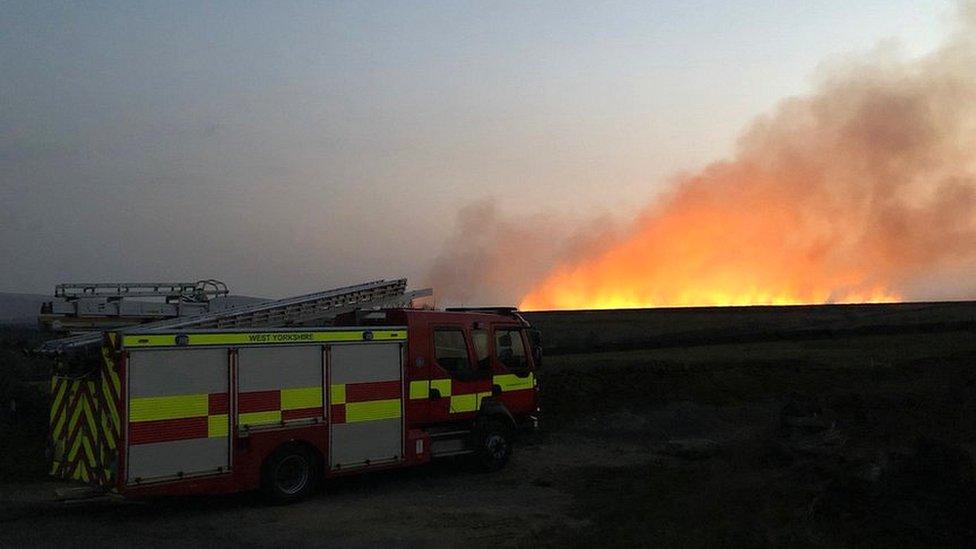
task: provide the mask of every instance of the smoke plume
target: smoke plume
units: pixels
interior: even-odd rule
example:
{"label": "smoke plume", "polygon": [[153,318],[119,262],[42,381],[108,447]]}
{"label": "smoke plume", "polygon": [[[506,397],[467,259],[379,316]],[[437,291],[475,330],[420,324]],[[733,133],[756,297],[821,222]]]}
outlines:
{"label": "smoke plume", "polygon": [[494,199],[485,199],[468,205],[458,212],[455,232],[449,239],[430,271],[428,282],[435,290],[439,306],[466,305],[516,305],[520,297],[524,295],[558,263],[576,260],[597,253],[598,247],[613,239],[614,223],[610,219],[603,217],[584,222],[574,221],[543,213],[525,217],[507,217]]}
{"label": "smoke plume", "polygon": [[[960,10],[964,21],[959,32],[933,53],[909,60],[887,47],[824,69],[812,94],[782,101],[773,113],[756,119],[740,138],[733,158],[711,164],[695,175],[679,178],[669,192],[650,206],[616,238],[595,240],[580,248],[572,245],[565,227],[500,219],[494,213],[480,223],[481,231],[463,221],[458,236],[435,266],[433,280],[441,295],[474,292],[462,298],[519,299],[523,309],[881,301],[898,299],[971,298],[976,290],[976,107],[976,11],[970,3]],[[452,278],[449,268],[462,271]]]}

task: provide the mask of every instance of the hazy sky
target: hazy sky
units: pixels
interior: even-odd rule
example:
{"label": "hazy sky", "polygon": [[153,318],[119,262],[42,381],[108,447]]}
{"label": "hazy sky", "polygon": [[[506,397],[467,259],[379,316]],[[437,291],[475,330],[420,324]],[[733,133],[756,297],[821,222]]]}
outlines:
{"label": "hazy sky", "polygon": [[953,3],[898,0],[699,2],[680,1],[623,3],[381,2],[345,3],[82,3],[0,2],[0,291],[50,293],[57,281],[221,278],[238,294],[281,296],[370,279],[406,275],[419,284],[454,228],[458,210],[476,200],[495,196],[498,206],[516,216],[547,212],[569,218],[609,214],[625,220],[665,186],[674,172],[695,169],[730,152],[740,128],[782,98],[807,91],[818,64],[895,39],[911,54],[930,50],[948,26]]}

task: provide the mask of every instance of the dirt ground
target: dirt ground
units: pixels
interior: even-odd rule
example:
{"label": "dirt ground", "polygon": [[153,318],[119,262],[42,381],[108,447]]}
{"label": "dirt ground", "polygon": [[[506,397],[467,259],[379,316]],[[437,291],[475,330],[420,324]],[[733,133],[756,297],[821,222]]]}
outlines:
{"label": "dirt ground", "polygon": [[254,496],[181,498],[150,501],[56,502],[52,496],[57,485],[37,475],[0,483],[0,547],[105,545],[184,546],[314,545],[319,546],[669,546],[976,546],[976,361],[976,327],[955,323],[915,330],[838,332],[812,337],[675,346],[547,357],[541,377],[545,412],[542,430],[521,440],[507,469],[493,474],[472,473],[461,461],[444,461],[416,469],[372,474],[328,483],[323,492],[306,501],[286,507],[266,507]]}
{"label": "dirt ground", "polygon": [[622,440],[611,442],[565,431],[557,435],[525,435],[511,463],[504,471],[490,474],[471,472],[461,460],[445,460],[419,469],[380,473],[328,483],[324,491],[307,501],[284,507],[266,507],[254,496],[195,498],[138,502],[115,500],[67,503],[51,501],[57,483],[6,484],[0,487],[0,547],[134,544],[149,546],[178,544],[235,546],[302,545],[368,546],[391,545],[453,546],[462,543],[475,546],[518,546],[543,542],[555,528],[586,528],[587,520],[572,516],[573,498],[564,485],[565,476],[581,468],[613,463],[618,465],[641,464],[649,458],[646,445]]}

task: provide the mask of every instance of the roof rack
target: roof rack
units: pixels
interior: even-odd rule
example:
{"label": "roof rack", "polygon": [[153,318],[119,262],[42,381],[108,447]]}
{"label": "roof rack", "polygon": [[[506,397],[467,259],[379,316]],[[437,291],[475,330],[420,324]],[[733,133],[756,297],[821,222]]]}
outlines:
{"label": "roof rack", "polygon": [[193,316],[217,310],[229,294],[228,286],[217,279],[207,279],[194,282],[122,282],[116,283],[90,282],[57,284],[53,299],[42,303],[38,319],[39,323],[55,331],[68,331],[73,332],[106,330],[172,318]]}
{"label": "roof rack", "polygon": [[[339,313],[366,308],[409,306],[412,300],[432,295],[432,289],[406,291],[407,279],[381,280],[241,307],[219,312],[152,322],[118,330],[119,333],[142,333],[181,329],[215,329],[299,326],[327,322]],[[46,342],[40,347],[39,352],[52,354],[99,343],[103,337],[101,332],[92,332]]]}
{"label": "roof rack", "polygon": [[72,300],[95,298],[116,299],[137,297],[142,298],[164,298],[166,302],[181,301],[204,302],[213,297],[224,296],[230,294],[226,284],[216,279],[207,279],[194,282],[131,282],[109,283],[93,282],[79,283],[64,283],[56,285],[54,297]]}

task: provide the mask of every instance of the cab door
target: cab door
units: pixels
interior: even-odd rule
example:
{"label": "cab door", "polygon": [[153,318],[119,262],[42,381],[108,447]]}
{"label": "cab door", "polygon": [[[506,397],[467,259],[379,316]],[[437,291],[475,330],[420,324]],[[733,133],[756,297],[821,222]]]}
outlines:
{"label": "cab door", "polygon": [[431,355],[430,359],[431,375],[429,389],[430,411],[429,418],[433,422],[455,421],[474,417],[484,398],[491,395],[491,371],[484,367],[480,367],[472,345],[471,330],[466,326],[456,325],[435,325],[431,327]]}
{"label": "cab door", "polygon": [[529,414],[536,410],[536,382],[529,350],[531,349],[529,336],[520,326],[497,325],[492,327],[492,391],[513,415]]}

